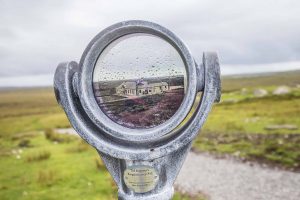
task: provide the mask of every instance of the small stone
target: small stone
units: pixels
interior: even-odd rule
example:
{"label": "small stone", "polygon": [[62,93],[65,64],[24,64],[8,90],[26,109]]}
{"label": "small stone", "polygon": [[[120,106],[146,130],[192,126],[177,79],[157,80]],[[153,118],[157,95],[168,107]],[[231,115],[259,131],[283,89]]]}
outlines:
{"label": "small stone", "polygon": [[235,151],[233,155],[238,157],[240,155],[240,151],[236,151],[236,153]]}
{"label": "small stone", "polygon": [[280,140],[279,138],[278,143],[280,145],[284,144],[283,143],[283,140]]}
{"label": "small stone", "polygon": [[289,137],[289,135],[287,134],[283,136],[285,137],[283,138],[288,139]]}
{"label": "small stone", "polygon": [[263,97],[267,95],[268,95],[268,91],[263,89],[256,89],[255,91],[254,89],[253,95],[256,97]]}
{"label": "small stone", "polygon": [[291,92],[291,89],[289,87],[285,86],[280,86],[272,92],[274,93],[272,94],[277,95],[283,95],[287,94]]}

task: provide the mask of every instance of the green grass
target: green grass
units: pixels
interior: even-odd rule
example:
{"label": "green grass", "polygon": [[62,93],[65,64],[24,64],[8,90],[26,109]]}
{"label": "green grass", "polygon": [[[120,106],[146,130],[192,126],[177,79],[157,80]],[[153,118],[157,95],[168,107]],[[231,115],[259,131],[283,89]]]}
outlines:
{"label": "green grass", "polygon": [[[272,124],[292,124],[297,125],[300,129],[300,90],[290,94],[281,96],[275,96],[273,95],[260,98],[249,97],[247,98],[239,97],[239,100],[235,103],[228,103],[224,102],[213,106],[212,112],[209,116],[204,128],[204,132],[218,132],[225,133],[229,132],[244,133],[252,133],[269,134],[271,131],[266,130],[265,127]],[[278,130],[277,133],[299,133],[299,130]],[[224,96],[225,100],[228,95],[225,93]]]}
{"label": "green grass", "polygon": [[200,194],[196,196],[187,195],[178,193],[177,192],[174,196],[173,200],[203,200],[207,199],[207,197],[201,194]]}
{"label": "green grass", "polygon": [[300,134],[232,134],[210,133],[204,133],[199,137],[198,137],[194,144],[194,148],[201,151],[206,151],[215,153],[220,154],[231,154],[235,156],[249,160],[267,163],[268,164],[275,165],[291,169],[299,169],[300,159]]}
{"label": "green grass", "polygon": [[50,151],[43,150],[41,151],[34,152],[26,156],[26,161],[28,162],[32,162],[41,161],[49,159],[51,155]]}
{"label": "green grass", "polygon": [[[0,91],[0,199],[87,199],[116,199],[117,189],[96,151],[80,139],[73,136],[64,136],[56,134],[52,129],[71,127],[63,111],[56,103],[52,89],[43,89],[33,89],[5,91]],[[264,162],[292,169],[300,169],[300,130],[265,130],[266,126],[274,124],[291,124],[300,127],[300,89],[294,86],[300,83],[300,73],[285,73],[282,75],[278,74],[264,77],[236,78],[223,78],[223,89],[222,102],[214,106],[199,136],[195,141],[193,148],[197,150],[219,154],[229,154],[246,159],[260,162]],[[288,85],[294,88],[289,95],[277,96],[271,95],[271,92],[279,85]],[[268,96],[261,98],[254,97],[252,91],[257,88],[264,88],[270,92]],[[176,193],[174,199],[194,200],[207,199],[201,196],[193,197]],[[242,91],[242,87],[247,89]]]}
{"label": "green grass", "polygon": [[[79,139],[75,138],[72,142],[66,143],[58,143],[48,140],[42,134],[38,133],[31,141],[33,148],[23,148],[22,153],[18,152],[8,156],[2,156],[0,163],[1,171],[6,173],[1,173],[0,189],[1,199],[116,199],[116,188],[105,168],[99,169],[94,160],[99,157],[95,150],[90,147],[86,151],[82,151],[78,153],[68,153],[68,149],[72,148],[76,148]],[[15,147],[16,141],[12,141],[11,147]],[[15,150],[20,148],[11,148]],[[50,153],[52,155],[47,158]]]}
{"label": "green grass", "polygon": [[[89,200],[94,199],[108,200],[113,199],[117,199],[117,189],[109,173],[108,173],[97,152],[78,137],[67,135],[59,135],[52,130],[55,128],[70,127],[69,123],[64,113],[55,100],[52,89],[28,89],[26,90],[0,91],[0,194],[0,200],[20,199],[37,200],[43,199],[48,200],[67,199],[80,200],[85,199]],[[195,200],[202,200],[202,197],[190,197],[176,193],[174,199]]]}
{"label": "green grass", "polygon": [[[285,73],[278,73],[272,76],[226,79],[222,80],[224,85],[221,104],[215,104],[200,134],[194,144],[194,148],[198,151],[212,152],[219,154],[231,154],[248,160],[252,160],[291,169],[300,170],[300,89],[295,86],[300,83],[300,72],[287,72]],[[291,91],[289,94],[277,96],[271,93],[280,85],[290,85]],[[280,129],[274,130],[269,130],[265,127],[272,125],[282,125],[289,124],[299,127],[295,130]],[[258,98],[253,95],[253,91],[257,88],[263,88],[269,92],[268,96]]]}
{"label": "green grass", "polygon": [[55,99],[54,94],[52,89],[47,88],[45,89],[27,89],[23,90],[1,91],[0,94],[0,128],[0,135],[11,135],[12,133],[25,132],[36,130],[43,130],[48,128],[59,127],[71,127],[64,113],[57,103]]}
{"label": "green grass", "polygon": [[300,70],[297,70],[293,71],[282,72],[272,73],[268,73],[249,76],[226,76],[222,77],[222,88],[223,92],[229,92],[239,90],[243,88],[254,88],[263,87],[263,88],[271,86],[279,86],[281,85],[294,86],[299,83],[300,74]]}

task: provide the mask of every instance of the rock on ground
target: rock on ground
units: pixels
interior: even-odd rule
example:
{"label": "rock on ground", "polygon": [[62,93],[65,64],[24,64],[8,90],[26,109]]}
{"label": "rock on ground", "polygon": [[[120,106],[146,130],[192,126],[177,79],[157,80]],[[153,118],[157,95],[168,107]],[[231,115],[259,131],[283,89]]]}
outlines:
{"label": "rock on ground", "polygon": [[287,94],[291,92],[291,89],[289,87],[285,86],[280,86],[274,90],[273,93],[275,95],[283,95]]}
{"label": "rock on ground", "polygon": [[79,136],[77,132],[72,128],[61,128],[59,129],[55,129],[56,132],[60,134],[67,134],[72,135]]}
{"label": "rock on ground", "polygon": [[196,194],[200,192],[208,195],[210,200],[290,200],[300,200],[300,173],[291,172],[274,169],[264,168],[258,165],[251,165],[244,163],[242,163],[232,159],[219,159],[213,158],[207,155],[197,154],[191,152],[187,157],[187,159],[176,181],[176,186],[180,191],[192,194]]}
{"label": "rock on ground", "polygon": [[268,95],[268,91],[263,89],[256,89],[255,91],[254,89],[253,95],[256,97],[263,97],[267,95]]}

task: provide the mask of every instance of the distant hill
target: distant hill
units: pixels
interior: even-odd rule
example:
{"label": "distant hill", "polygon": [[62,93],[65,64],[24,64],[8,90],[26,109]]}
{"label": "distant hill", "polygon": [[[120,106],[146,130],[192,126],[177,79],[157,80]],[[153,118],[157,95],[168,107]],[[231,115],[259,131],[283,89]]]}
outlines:
{"label": "distant hill", "polygon": [[278,86],[280,85],[295,86],[300,83],[300,70],[295,70],[293,71],[279,72],[265,73],[249,74],[235,75],[223,76],[222,79],[222,90],[225,91],[230,91],[237,90],[243,88],[263,87],[268,86]]}
{"label": "distant hill", "polygon": [[50,89],[53,90],[53,86],[30,86],[26,87],[0,87],[0,92],[11,91],[19,91],[17,90],[27,91],[38,90],[36,89],[41,90],[46,90]]}
{"label": "distant hill", "polygon": [[[283,85],[292,86],[296,86],[298,83],[300,86],[300,70],[293,70],[295,71],[275,72],[250,74],[232,75],[222,76],[222,91],[231,91],[238,90],[242,88],[253,88],[257,87],[276,86]],[[49,89],[53,90],[53,86],[48,86],[50,87],[0,87],[0,91],[27,90],[29,91],[33,89]]]}

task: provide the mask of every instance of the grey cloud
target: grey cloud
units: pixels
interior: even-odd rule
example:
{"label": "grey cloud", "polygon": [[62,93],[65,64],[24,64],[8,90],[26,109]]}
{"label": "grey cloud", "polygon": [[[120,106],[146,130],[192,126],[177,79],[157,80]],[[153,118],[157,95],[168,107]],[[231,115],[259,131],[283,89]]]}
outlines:
{"label": "grey cloud", "polygon": [[183,1],[175,0],[171,2],[166,0],[153,1],[145,1],[133,0],[121,1],[113,0],[109,1],[55,0],[34,1],[0,0],[0,76],[6,76],[44,74],[49,74],[53,73],[58,63],[62,61],[74,60],[79,61],[81,55],[88,42],[102,29],[116,22],[131,19],[142,19],[156,22],[172,30],[188,45],[196,59],[200,59],[203,51],[218,51],[223,65],[240,65],[236,70],[243,71],[243,66],[254,64],[263,64],[296,61],[300,61],[300,42],[299,38],[300,32],[300,1],[294,0],[267,0],[263,1],[257,0],[246,1],[230,0],[226,1],[208,0],[199,1],[195,0],[189,0]]}

